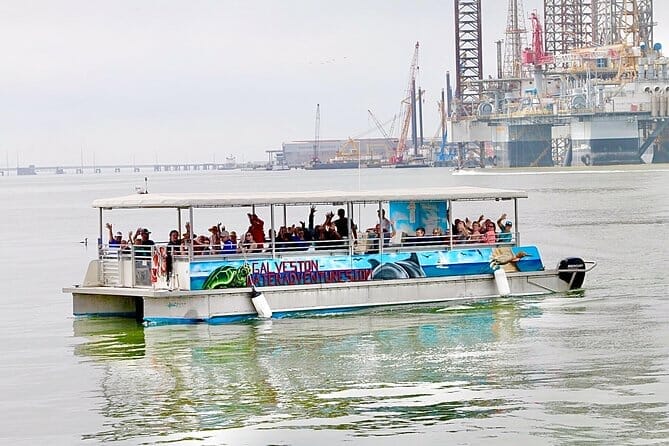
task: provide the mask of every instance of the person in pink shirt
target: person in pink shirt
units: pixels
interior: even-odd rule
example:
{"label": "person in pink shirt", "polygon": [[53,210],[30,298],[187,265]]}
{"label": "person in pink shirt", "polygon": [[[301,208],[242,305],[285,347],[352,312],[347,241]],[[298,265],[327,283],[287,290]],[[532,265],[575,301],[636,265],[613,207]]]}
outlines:
{"label": "person in pink shirt", "polygon": [[484,233],[482,242],[488,244],[495,244],[497,240],[495,239],[497,238],[495,230],[495,223],[489,220],[485,221],[483,231]]}

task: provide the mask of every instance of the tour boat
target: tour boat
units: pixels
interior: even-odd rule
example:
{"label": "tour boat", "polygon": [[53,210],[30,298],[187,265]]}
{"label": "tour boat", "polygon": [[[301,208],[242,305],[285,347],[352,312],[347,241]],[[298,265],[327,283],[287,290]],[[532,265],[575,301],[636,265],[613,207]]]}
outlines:
{"label": "tour boat", "polygon": [[[501,297],[566,293],[581,289],[585,276],[596,264],[577,257],[566,257],[554,268],[546,268],[538,247],[520,242],[518,200],[528,196],[524,191],[472,187],[445,187],[355,191],[210,193],[138,194],[93,201],[99,215],[98,255],[89,265],[82,283],[62,290],[73,295],[74,316],[112,316],[133,317],[148,324],[209,322],[215,323],[303,314],[324,314],[398,305],[442,305]],[[130,211],[145,215],[158,209],[176,210],[172,226],[182,234],[185,219],[193,229],[199,213],[207,209],[243,215],[261,215],[268,223],[264,228],[265,239],[261,249],[228,252],[195,245],[188,236],[181,247],[159,242],[151,246],[111,246],[103,241],[103,225],[110,211]],[[311,207],[317,207],[321,218],[326,211],[344,209],[348,234],[354,234],[355,222],[367,220],[371,228],[366,231],[358,228],[356,237],[321,240],[278,241],[275,234],[280,226],[291,226],[287,214],[307,215]],[[488,239],[488,243],[451,236],[453,221],[457,215],[473,208],[482,209],[507,205],[513,218],[513,232]],[[412,237],[418,227],[439,229],[444,235]]]}

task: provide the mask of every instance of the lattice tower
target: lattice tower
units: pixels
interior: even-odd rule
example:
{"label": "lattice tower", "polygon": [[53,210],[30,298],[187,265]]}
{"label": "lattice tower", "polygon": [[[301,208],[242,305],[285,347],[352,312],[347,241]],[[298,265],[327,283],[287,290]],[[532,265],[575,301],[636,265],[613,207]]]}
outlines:
{"label": "lattice tower", "polygon": [[544,0],[544,24],[546,53],[556,55],[566,54],[573,49],[593,45],[593,4],[598,0]]}
{"label": "lattice tower", "polygon": [[482,79],[483,72],[482,49],[481,16],[481,0],[454,0],[455,14],[456,50],[456,92],[460,107],[459,114],[462,110],[467,114],[472,114],[480,99],[480,84],[474,81]]}
{"label": "lattice tower", "polygon": [[505,50],[503,70],[503,77],[508,78],[520,78],[522,75],[522,50],[527,46],[526,33],[527,31],[524,25],[525,19],[523,8],[522,0],[509,0],[508,4],[507,23],[505,34]]}
{"label": "lattice tower", "polygon": [[622,43],[632,46],[644,45],[648,48],[652,48],[653,42],[653,0],[592,0],[593,4],[594,41],[598,45],[609,45]]}

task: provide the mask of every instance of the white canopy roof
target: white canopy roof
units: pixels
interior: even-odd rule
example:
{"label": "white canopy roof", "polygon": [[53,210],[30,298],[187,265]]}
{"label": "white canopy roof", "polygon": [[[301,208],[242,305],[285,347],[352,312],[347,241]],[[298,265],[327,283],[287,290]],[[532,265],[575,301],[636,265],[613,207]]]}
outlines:
{"label": "white canopy roof", "polygon": [[116,209],[149,208],[209,208],[277,205],[317,204],[351,202],[356,203],[371,203],[383,201],[426,201],[473,200],[527,198],[527,193],[523,191],[462,186],[458,187],[428,188],[412,188],[380,190],[353,191],[277,192],[212,193],[136,194],[113,198],[97,199],[91,205],[96,208]]}

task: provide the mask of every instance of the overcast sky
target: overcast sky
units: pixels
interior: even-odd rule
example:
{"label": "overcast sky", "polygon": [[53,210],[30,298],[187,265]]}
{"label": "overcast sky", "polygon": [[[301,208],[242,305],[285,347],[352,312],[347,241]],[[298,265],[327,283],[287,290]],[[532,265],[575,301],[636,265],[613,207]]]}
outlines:
{"label": "overcast sky", "polygon": [[[234,154],[238,161],[265,160],[265,150],[281,148],[282,142],[314,138],[316,103],[321,105],[321,139],[381,136],[368,116],[368,108],[384,123],[398,113],[407,86],[410,62],[415,42],[419,41],[420,86],[426,90],[424,107],[425,137],[438,134],[438,101],[447,69],[454,73],[454,21],[452,0],[342,0],[334,1],[304,0],[28,0],[0,1],[0,157],[0,165],[30,164],[79,164],[82,152],[85,164],[201,161],[221,160]],[[495,41],[504,37],[507,3],[503,0],[483,0],[484,75],[496,73]],[[655,1],[655,42],[665,42],[669,6]],[[541,11],[542,0],[524,0],[525,16],[534,9]]]}

